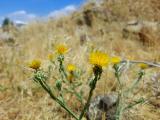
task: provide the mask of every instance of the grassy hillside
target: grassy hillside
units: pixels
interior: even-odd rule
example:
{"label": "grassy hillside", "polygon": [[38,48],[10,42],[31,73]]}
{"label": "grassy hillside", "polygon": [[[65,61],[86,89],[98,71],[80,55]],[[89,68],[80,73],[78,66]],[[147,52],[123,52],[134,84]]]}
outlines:
{"label": "grassy hillside", "polygon": [[[50,63],[48,59],[48,54],[53,53],[56,45],[60,43],[65,43],[69,47],[69,51],[65,56],[65,65],[72,63],[84,72],[81,78],[82,82],[87,83],[88,77],[90,76],[91,66],[88,61],[88,56],[91,51],[96,49],[104,51],[111,56],[119,56],[123,59],[134,60],[139,60],[159,63],[160,59],[160,2],[159,0],[104,0],[104,2],[100,4],[96,4],[91,2],[86,3],[78,10],[71,15],[54,20],[51,19],[46,22],[34,22],[27,25],[20,29],[10,29],[10,33],[13,36],[14,42],[0,40],[0,120],[61,120],[72,119],[68,114],[55,103],[50,98],[42,89],[31,80],[32,70],[28,68],[27,63],[34,58],[42,60],[42,68],[46,68]],[[159,84],[160,77],[157,77],[155,81],[151,80],[154,76],[160,74],[159,68],[152,67],[145,70],[146,74],[135,94],[131,98],[137,98],[142,95],[144,98],[151,97],[146,104],[137,106],[133,109],[125,113],[123,119],[130,120],[156,120],[160,119],[160,82]],[[111,91],[116,91],[117,86],[111,65],[109,68],[105,68],[102,77],[97,86],[94,95],[109,93]],[[135,77],[139,69],[138,65],[135,65],[122,76],[126,86],[130,84]],[[78,113],[83,108],[74,99],[70,101],[69,95],[65,97],[71,107]],[[86,91],[88,91],[87,84],[81,87]],[[58,77],[57,71],[53,71],[54,76]],[[56,82],[52,78],[51,83]],[[87,98],[87,92],[83,95]],[[129,24],[132,22],[137,24]]]}

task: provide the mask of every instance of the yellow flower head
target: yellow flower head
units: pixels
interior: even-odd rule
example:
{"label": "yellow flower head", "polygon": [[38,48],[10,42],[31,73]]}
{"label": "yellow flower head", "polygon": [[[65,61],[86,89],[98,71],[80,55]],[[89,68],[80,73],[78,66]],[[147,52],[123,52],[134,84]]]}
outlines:
{"label": "yellow flower head", "polygon": [[121,58],[119,57],[112,57],[110,60],[111,63],[116,64],[120,63],[121,62]]}
{"label": "yellow flower head", "polygon": [[37,59],[35,59],[31,61],[28,66],[31,68],[36,70],[40,68],[41,64],[41,61]]}
{"label": "yellow flower head", "polygon": [[51,53],[49,55],[48,53],[48,58],[51,62],[53,60],[55,56],[53,56],[55,55]]}
{"label": "yellow flower head", "polygon": [[65,54],[68,50],[67,46],[64,44],[60,44],[56,46],[56,49],[59,54]]}
{"label": "yellow flower head", "polygon": [[147,64],[143,63],[139,63],[138,66],[142,69],[147,69],[149,66]]}
{"label": "yellow flower head", "polygon": [[76,66],[72,64],[68,64],[67,69],[69,72],[72,72],[76,70]]}
{"label": "yellow flower head", "polygon": [[93,65],[101,67],[106,66],[109,62],[109,56],[106,54],[102,52],[98,51],[94,52],[92,52],[89,57],[89,62]]}

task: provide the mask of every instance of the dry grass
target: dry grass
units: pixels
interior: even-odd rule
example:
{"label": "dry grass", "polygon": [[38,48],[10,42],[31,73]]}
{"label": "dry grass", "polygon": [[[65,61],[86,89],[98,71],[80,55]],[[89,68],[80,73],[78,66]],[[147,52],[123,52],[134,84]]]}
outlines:
{"label": "dry grass", "polygon": [[[53,45],[64,42],[70,47],[70,51],[66,56],[66,63],[74,63],[86,72],[83,75],[83,81],[86,82],[89,75],[89,71],[90,67],[87,60],[88,54],[92,48],[104,50],[111,55],[118,55],[124,58],[139,60],[143,60],[156,62],[160,62],[159,42],[160,44],[160,31],[155,31],[145,28],[139,33],[141,38],[134,37],[124,38],[122,34],[122,30],[124,26],[123,23],[134,18],[147,21],[160,21],[160,0],[120,0],[117,4],[110,0],[103,4],[101,8],[97,8],[93,5],[87,4],[77,12],[70,16],[56,20],[50,20],[44,23],[38,22],[32,23],[26,26],[21,30],[12,32],[15,37],[15,43],[11,44],[4,42],[0,43],[0,116],[0,120],[59,120],[72,120],[58,105],[51,101],[48,95],[46,95],[42,89],[36,86],[30,78],[31,72],[26,66],[27,61],[33,58],[40,58],[44,63],[45,68],[49,63],[47,60],[47,54],[53,51]],[[150,102],[142,106],[138,106],[126,113],[124,119],[131,120],[156,120],[160,119],[160,100],[158,97]],[[142,96],[146,97],[154,95],[154,85],[157,84],[150,79],[155,74],[159,73],[159,69],[151,68],[146,71],[146,75],[141,84],[139,92],[134,97]],[[112,91],[116,89],[115,79],[110,69],[106,69],[103,74],[102,80],[98,84],[95,94],[103,94]],[[134,79],[137,67],[133,67],[131,71],[124,75],[124,80],[126,81],[126,85],[130,83],[132,79]],[[90,20],[87,22],[92,22],[91,26],[86,25],[87,18],[84,17],[85,10],[89,12],[87,14]],[[70,103],[73,109],[78,112],[77,106],[72,103]],[[87,90],[86,86],[82,87]],[[66,95],[66,99],[70,100]]]}

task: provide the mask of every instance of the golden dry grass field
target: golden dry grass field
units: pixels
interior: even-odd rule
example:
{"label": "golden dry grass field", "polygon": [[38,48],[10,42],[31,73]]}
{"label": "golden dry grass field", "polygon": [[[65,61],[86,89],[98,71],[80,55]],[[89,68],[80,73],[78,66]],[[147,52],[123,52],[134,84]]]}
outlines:
{"label": "golden dry grass field", "polygon": [[[66,113],[60,106],[53,101],[45,91],[32,80],[33,70],[28,67],[28,61],[35,59],[40,59],[42,63],[42,68],[47,70],[47,66],[51,64],[48,58],[48,54],[53,53],[56,45],[60,43],[64,43],[68,46],[69,50],[65,55],[64,66],[71,63],[76,65],[76,67],[82,71],[82,75],[79,80],[84,83],[81,87],[84,92],[84,97],[87,98],[89,89],[88,84],[88,79],[91,73],[91,66],[88,60],[88,56],[92,50],[100,50],[105,52],[110,56],[118,56],[122,59],[141,61],[145,61],[155,63],[160,63],[160,0],[154,0],[104,0],[103,4],[97,5],[90,2],[83,5],[79,10],[68,16],[53,20],[51,19],[45,22],[37,21],[29,24],[20,29],[10,28],[9,33],[13,35],[14,41],[6,41],[0,40],[0,120],[73,120],[73,118]],[[151,67],[146,69],[145,70],[145,75],[132,96],[130,96],[129,100],[135,99],[141,97],[148,98],[148,102],[136,106],[132,109],[125,112],[122,119],[127,120],[160,120],[160,67]],[[112,91],[116,91],[117,85],[112,67],[110,66],[104,68],[101,79],[98,82],[93,96],[109,93]],[[140,68],[136,63],[123,73],[122,79],[126,88],[136,77],[137,73]],[[65,98],[70,107],[78,114],[81,111],[82,107],[76,99],[67,94]],[[50,79],[51,86],[55,84],[55,78],[60,77],[56,67],[51,71],[54,77]]]}

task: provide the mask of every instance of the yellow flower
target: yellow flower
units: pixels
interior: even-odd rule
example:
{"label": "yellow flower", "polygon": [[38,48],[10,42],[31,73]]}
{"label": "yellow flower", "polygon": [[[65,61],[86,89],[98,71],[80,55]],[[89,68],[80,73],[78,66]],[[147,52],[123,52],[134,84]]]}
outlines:
{"label": "yellow flower", "polygon": [[109,56],[106,54],[102,52],[98,51],[94,52],[92,52],[89,57],[89,62],[93,65],[100,67],[106,66],[109,62]]}
{"label": "yellow flower", "polygon": [[72,64],[68,64],[67,69],[70,73],[71,72],[75,71],[76,67],[76,66]]}
{"label": "yellow flower", "polygon": [[142,69],[147,69],[149,66],[147,64],[143,63],[139,63],[138,66]]}
{"label": "yellow flower", "polygon": [[51,62],[53,60],[55,56],[53,56],[55,55],[51,53],[49,55],[48,53],[48,58]]}
{"label": "yellow flower", "polygon": [[68,50],[67,46],[64,44],[60,44],[56,46],[56,49],[59,54],[65,54]]}
{"label": "yellow flower", "polygon": [[28,66],[31,68],[36,70],[40,68],[41,64],[41,61],[37,59],[35,59],[31,61]]}
{"label": "yellow flower", "polygon": [[113,57],[110,59],[111,63],[116,64],[117,64],[121,62],[121,58],[119,57]]}

